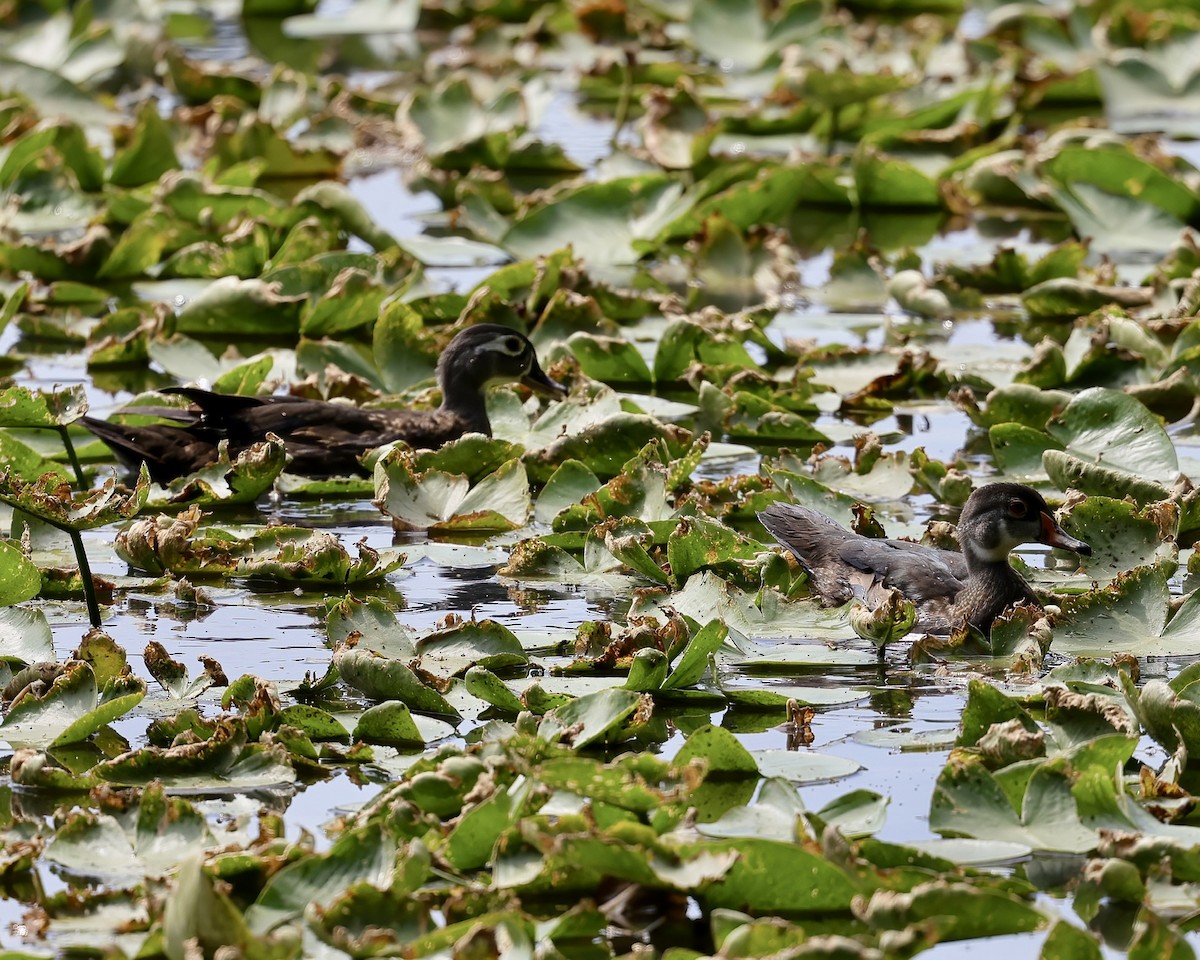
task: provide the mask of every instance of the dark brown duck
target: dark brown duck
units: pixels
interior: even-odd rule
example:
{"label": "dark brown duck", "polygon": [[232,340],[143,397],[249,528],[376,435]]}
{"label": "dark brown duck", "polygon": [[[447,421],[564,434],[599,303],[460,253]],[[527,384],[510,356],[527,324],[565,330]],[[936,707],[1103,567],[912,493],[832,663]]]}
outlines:
{"label": "dark brown duck", "polygon": [[858,595],[872,608],[893,587],[917,605],[919,626],[924,630],[941,631],[965,622],[988,634],[995,618],[1013,603],[1041,604],[1027,583],[1008,563],[1011,550],[1024,543],[1042,543],[1089,556],[1091,547],[1063,531],[1040,494],[1025,485],[998,482],[975,490],[964,505],[956,532],[962,553],[942,550],[902,540],[868,538],[848,530],[817,511],[779,501],[758,514],[765,528],[797,557],[810,576],[814,593],[827,605],[839,605]]}
{"label": "dark brown duck", "polygon": [[232,457],[273,432],[284,440],[291,459],[288,471],[314,477],[360,473],[359,457],[370,449],[401,439],[415,448],[436,448],[469,432],[492,435],[484,398],[487,387],[516,381],[544,394],[560,397],[568,392],[541,369],[532,342],[515,330],[495,324],[478,324],[458,333],[438,359],[437,378],[443,397],[440,408],[428,411],[382,409],[366,410],[347,404],[288,396],[248,397],[219,394],[187,386],[163,391],[184,395],[194,404],[190,410],[156,410],[180,423],[128,426],[86,417],[80,422],[112,448],[118,459],[135,470],[144,461],[155,481],[163,484],[215,462],[220,440],[227,439]]}

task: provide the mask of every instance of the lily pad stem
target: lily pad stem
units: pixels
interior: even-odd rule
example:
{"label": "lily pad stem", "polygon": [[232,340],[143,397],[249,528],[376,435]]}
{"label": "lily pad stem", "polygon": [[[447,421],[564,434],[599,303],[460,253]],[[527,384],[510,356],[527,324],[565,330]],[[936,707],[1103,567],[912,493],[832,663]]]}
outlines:
{"label": "lily pad stem", "polygon": [[620,92],[614,119],[614,127],[610,143],[615,149],[617,145],[620,133],[627,121],[631,98],[634,79],[635,54],[631,47],[626,47]]}
{"label": "lily pad stem", "polygon": [[840,133],[840,107],[834,106],[831,111],[829,138],[827,146],[827,156],[832,157],[836,148],[836,144]]}
{"label": "lily pad stem", "polygon": [[66,524],[61,523],[41,515],[40,519],[68,535],[72,543],[82,584],[91,625],[98,628],[102,625],[101,610],[93,579],[89,561],[83,543],[81,532]]}
{"label": "lily pad stem", "polygon": [[56,428],[60,435],[62,442],[75,475],[76,482],[81,489],[86,488],[86,483],[83,473],[82,467],[69,434],[67,425],[61,425]]}

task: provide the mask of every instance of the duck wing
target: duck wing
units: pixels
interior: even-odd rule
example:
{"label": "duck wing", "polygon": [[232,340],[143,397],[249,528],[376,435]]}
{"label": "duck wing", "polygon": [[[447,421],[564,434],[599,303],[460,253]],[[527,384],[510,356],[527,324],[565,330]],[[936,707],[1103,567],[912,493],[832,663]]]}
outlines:
{"label": "duck wing", "polygon": [[436,448],[470,430],[489,432],[485,419],[482,426],[448,410],[418,411],[395,409],[363,409],[350,404],[288,396],[250,397],[219,394],[193,387],[169,388],[169,392],[186,396],[201,410],[203,424],[229,438],[231,451],[235,453],[273,433],[283,438],[292,459],[288,471],[308,476],[322,476],[362,473],[359,458],[367,451],[399,439],[416,448]]}
{"label": "duck wing", "polygon": [[867,538],[854,534],[855,539],[845,542],[839,554],[842,561],[860,572],[872,574],[884,587],[898,589],[907,597],[917,603],[939,600],[952,600],[962,588],[967,578],[965,558],[961,555],[908,541],[888,539],[883,540]]}
{"label": "duck wing", "polygon": [[839,605],[856,596],[873,605],[887,588],[895,587],[917,604],[952,601],[962,588],[967,575],[965,558],[959,554],[901,540],[868,538],[847,529],[818,511],[797,505],[778,502],[759,513],[759,519],[770,533],[795,555],[810,576],[814,590],[825,603]]}
{"label": "duck wing", "polygon": [[192,472],[217,459],[219,436],[202,428],[164,424],[152,424],[140,426],[124,425],[85,416],[78,421],[111,448],[119,461],[132,472],[136,472],[142,463],[146,464],[151,477],[157,483],[165,485],[175,478]]}

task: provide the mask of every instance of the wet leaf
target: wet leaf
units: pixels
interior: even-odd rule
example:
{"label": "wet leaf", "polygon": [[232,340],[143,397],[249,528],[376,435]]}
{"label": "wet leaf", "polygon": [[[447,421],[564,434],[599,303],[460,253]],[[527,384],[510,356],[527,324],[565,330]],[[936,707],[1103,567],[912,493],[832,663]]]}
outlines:
{"label": "wet leaf", "polygon": [[138,704],[146,694],[145,682],[129,674],[109,681],[100,689],[90,663],[70,660],[50,686],[42,692],[29,687],[15,699],[8,711],[0,728],[6,740],[15,745],[35,745],[44,747],[75,743],[87,738],[107,724],[121,717]]}
{"label": "wet leaf", "polygon": [[25,555],[19,547],[8,541],[0,541],[0,606],[9,606],[36,597],[41,588],[42,579],[40,571]]}
{"label": "wet leaf", "polygon": [[143,464],[135,489],[128,491],[110,477],[99,488],[76,495],[69,485],[53,474],[43,476],[36,481],[24,482],[13,476],[10,471],[0,476],[0,500],[28,513],[69,530],[80,531],[129,519],[137,515],[145,504],[149,490],[149,476]]}
{"label": "wet leaf", "polygon": [[11,428],[46,427],[63,426],[73,422],[88,411],[88,403],[85,391],[81,385],[47,392],[20,386],[10,386],[0,392],[0,426]]}

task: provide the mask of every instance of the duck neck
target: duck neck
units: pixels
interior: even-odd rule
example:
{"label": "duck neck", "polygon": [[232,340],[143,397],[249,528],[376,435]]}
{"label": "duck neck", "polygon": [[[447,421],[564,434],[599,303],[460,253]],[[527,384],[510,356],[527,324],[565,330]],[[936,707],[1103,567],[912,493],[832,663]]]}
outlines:
{"label": "duck neck", "polygon": [[489,419],[487,414],[484,387],[468,378],[458,377],[451,374],[440,377],[440,385],[443,397],[440,409],[463,421],[472,432],[479,432],[490,436],[491,432]]}
{"label": "duck neck", "polygon": [[963,592],[956,602],[963,606],[963,612],[967,619],[986,632],[990,629],[991,621],[1013,602],[1039,603],[1036,596],[1023,578],[1009,563],[1009,552],[963,549],[968,571],[968,580]]}
{"label": "duck neck", "polygon": [[1015,574],[1009,562],[1010,550],[1001,548],[988,548],[976,543],[969,541],[962,544],[963,551],[968,571],[970,576],[994,577],[1007,574]]}

